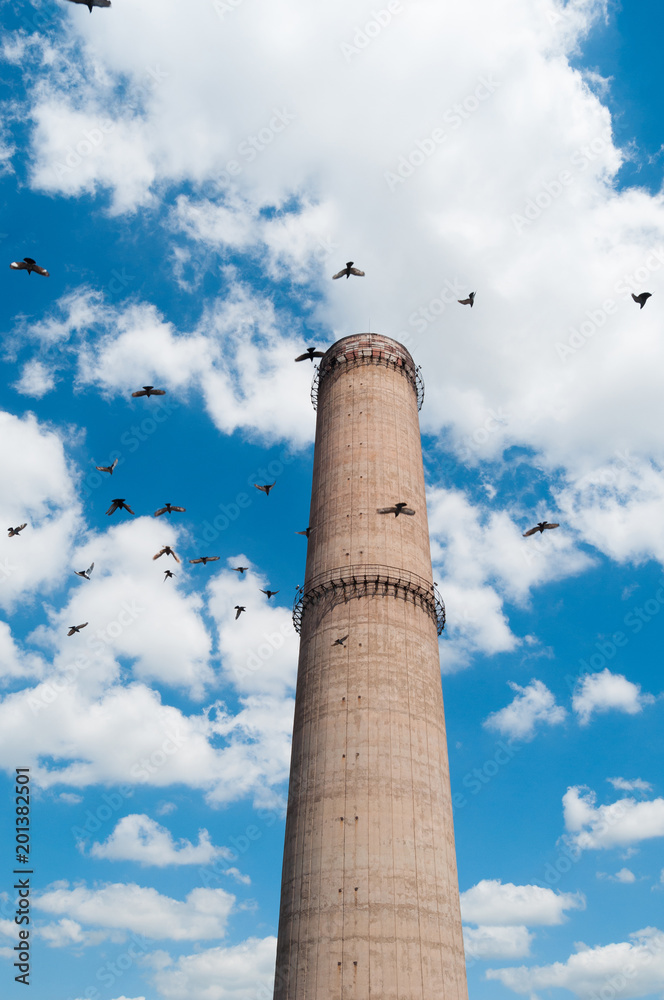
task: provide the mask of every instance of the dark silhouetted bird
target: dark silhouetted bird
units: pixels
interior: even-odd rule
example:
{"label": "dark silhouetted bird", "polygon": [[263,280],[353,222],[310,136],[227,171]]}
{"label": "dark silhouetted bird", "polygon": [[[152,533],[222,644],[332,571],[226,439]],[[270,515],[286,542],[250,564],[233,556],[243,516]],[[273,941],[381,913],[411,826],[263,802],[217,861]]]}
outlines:
{"label": "dark silhouetted bird", "polygon": [[10,268],[17,270],[26,270],[30,276],[33,271],[43,276],[49,276],[49,272],[41,266],[37,265],[34,259],[26,257],[21,261],[10,263]]}
{"label": "dark silhouetted bird", "polygon": [[638,295],[632,293],[632,297],[635,302],[639,303],[641,310],[646,303],[647,299],[651,296],[652,293],[647,292],[643,292]]}
{"label": "dark silhouetted bird", "polygon": [[105,467],[96,467],[97,470],[106,472],[112,475],[114,470],[118,463],[118,457],[113,462],[111,466]]}
{"label": "dark silhouetted bird", "polygon": [[173,578],[175,574],[171,571],[168,568],[165,572],[165,576],[164,581],[165,583],[166,579]]}
{"label": "dark silhouetted bird", "polygon": [[248,567],[243,566],[233,567],[232,569],[237,572],[241,574],[243,574],[247,569],[248,571]]}
{"label": "dark silhouetted bird", "polygon": [[87,622],[77,626],[70,626],[67,635],[70,636],[78,632],[83,628],[87,626]]}
{"label": "dark silhouetted bird", "polygon": [[331,645],[333,646],[336,645],[344,646],[345,641],[349,638],[349,635],[345,635],[344,637],[336,639]]}
{"label": "dark silhouetted bird", "polygon": [[93,7],[107,8],[111,6],[111,0],[69,0],[72,2],[84,5],[88,7],[91,14]]}
{"label": "dark silhouetted bird", "polygon": [[94,567],[94,561],[87,570],[83,571],[74,571],[77,576],[90,580],[90,576],[89,575],[92,571]]}
{"label": "dark silhouetted bird", "polygon": [[237,605],[235,606],[236,614],[235,619],[236,621],[239,617],[241,613],[246,611],[246,607]]}
{"label": "dark silhouetted bird", "polygon": [[300,362],[309,359],[313,364],[314,358],[318,358],[323,357],[325,352],[315,350],[313,347],[309,347],[306,352],[302,354],[295,359],[296,362]]}
{"label": "dark silhouetted bird", "polygon": [[153,395],[163,395],[167,392],[165,390],[157,389],[150,385],[151,386],[145,386],[140,390],[133,392],[132,395],[133,398],[145,396],[149,397]]}
{"label": "dark silhouetted bird", "polygon": [[274,595],[279,593],[279,591],[263,590],[260,591],[265,594],[268,598],[268,600]]}
{"label": "dark silhouetted bird", "polygon": [[395,517],[399,516],[399,514],[403,514],[411,516],[415,515],[415,510],[409,508],[405,502],[398,502],[394,506],[377,509],[377,513],[383,514],[394,513]]}
{"label": "dark silhouetted bird", "polygon": [[339,279],[345,275],[347,279],[351,274],[358,276],[365,276],[365,272],[362,271],[352,266],[354,262],[350,261],[346,263],[346,267],[334,275],[333,274],[333,279]]}
{"label": "dark silhouetted bird", "polygon": [[22,524],[16,527],[12,527],[8,528],[8,538],[19,534],[27,525],[27,523]]}
{"label": "dark silhouetted bird", "polygon": [[134,515],[134,512],[125,501],[125,498],[114,498],[109,508],[106,512],[107,515],[112,515],[116,510],[121,508],[127,510],[130,514]]}
{"label": "dark silhouetted bird", "polygon": [[176,562],[180,563],[180,560],[170,546],[165,545],[157,554],[153,556],[153,561],[165,554],[170,555],[174,558]]}
{"label": "dark silhouetted bird", "polygon": [[156,511],[153,516],[158,517],[165,513],[170,513],[174,511],[179,512],[184,512],[187,510],[185,508],[178,506],[171,505],[170,503],[166,503],[166,505]]}
{"label": "dark silhouetted bird", "polygon": [[536,527],[534,527],[523,533],[523,537],[527,537],[532,535],[538,532],[542,533],[545,529],[553,529],[559,527],[559,523],[549,523],[546,521],[542,522],[539,522]]}
{"label": "dark silhouetted bird", "polygon": [[270,491],[276,484],[276,480],[274,483],[265,485],[254,484],[255,487],[266,494],[266,496],[269,496]]}
{"label": "dark silhouetted bird", "polygon": [[471,292],[467,298],[462,300],[458,300],[459,304],[469,305],[473,307],[476,292]]}
{"label": "dark silhouetted bird", "polygon": [[220,557],[201,557],[194,559],[189,559],[189,563],[196,564],[201,563],[205,565],[211,561],[216,561],[220,559]]}
{"label": "dark silhouetted bird", "polygon": [[303,535],[308,539],[312,530],[314,530],[314,528],[310,526],[309,526],[304,530],[295,532],[296,534]]}

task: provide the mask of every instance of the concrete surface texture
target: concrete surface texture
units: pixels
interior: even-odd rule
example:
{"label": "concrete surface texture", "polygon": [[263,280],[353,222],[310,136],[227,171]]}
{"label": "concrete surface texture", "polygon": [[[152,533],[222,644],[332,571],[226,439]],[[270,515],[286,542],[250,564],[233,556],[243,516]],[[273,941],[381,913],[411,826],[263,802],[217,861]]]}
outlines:
{"label": "concrete surface texture", "polygon": [[[436,621],[421,593],[433,590],[419,424],[416,371],[408,351],[394,340],[375,334],[362,334],[337,341],[321,359],[311,512],[295,713],[274,1000],[322,1000],[379,997],[384,1000],[467,1000],[467,994]],[[378,509],[404,500],[416,515],[377,514]]]}

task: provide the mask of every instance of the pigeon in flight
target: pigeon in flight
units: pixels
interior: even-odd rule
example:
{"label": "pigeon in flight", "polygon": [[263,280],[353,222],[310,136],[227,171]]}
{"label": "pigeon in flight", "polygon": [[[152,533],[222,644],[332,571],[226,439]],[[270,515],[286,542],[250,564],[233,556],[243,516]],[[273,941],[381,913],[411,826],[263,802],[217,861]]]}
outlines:
{"label": "pigeon in flight", "polygon": [[233,571],[236,571],[242,575],[247,569],[248,571],[248,567],[240,566],[232,568]]}
{"label": "pigeon in flight", "polygon": [[313,364],[314,358],[318,358],[323,357],[325,352],[315,350],[313,347],[309,347],[306,352],[302,354],[295,359],[296,362],[300,362],[309,359]]}
{"label": "pigeon in flight", "polygon": [[12,527],[8,528],[8,537],[12,537],[19,534],[27,525],[27,523],[25,523],[16,527]]}
{"label": "pigeon in flight", "polygon": [[309,526],[305,529],[306,530],[294,532],[299,535],[304,535],[308,539],[312,530],[314,530],[313,526]]}
{"label": "pigeon in flight", "polygon": [[270,491],[276,484],[276,479],[275,482],[271,484],[264,485],[254,484],[257,489],[263,492],[268,496]]}
{"label": "pigeon in flight", "polygon": [[112,475],[114,470],[118,463],[118,458],[116,458],[110,466],[106,467],[96,467],[97,470],[106,472]]}
{"label": "pigeon in flight", "polygon": [[559,523],[549,523],[546,521],[540,522],[534,527],[523,533],[523,537],[527,537],[532,535],[538,532],[543,533],[544,530],[549,529],[553,529],[559,527]]}
{"label": "pigeon in flight", "polygon": [[143,388],[131,394],[133,398],[145,396],[149,397],[153,395],[163,395],[167,392],[161,389],[156,389],[152,385],[147,386],[143,386]]}
{"label": "pigeon in flight", "polygon": [[84,623],[77,626],[70,626],[67,635],[71,637],[74,633],[78,633],[82,628],[86,627],[88,623]]}
{"label": "pigeon in flight", "polygon": [[87,570],[83,571],[74,571],[77,576],[90,580],[90,576],[89,575],[92,571],[94,567],[94,561]]}
{"label": "pigeon in flight", "polygon": [[201,563],[205,565],[211,561],[216,561],[220,559],[220,557],[201,557],[194,559],[189,559],[189,563],[196,564]]}
{"label": "pigeon in flight", "polygon": [[334,275],[333,274],[333,279],[338,279],[344,276],[348,279],[351,274],[358,276],[365,276],[365,272],[362,271],[357,268],[353,267],[353,261],[346,262],[346,267]]}
{"label": "pigeon in flight", "polygon": [[267,596],[268,600],[273,596],[279,593],[279,591],[272,591],[268,589],[269,590],[261,590],[261,592],[265,594]]}
{"label": "pigeon in flight", "polygon": [[49,272],[41,266],[37,265],[35,260],[32,258],[26,257],[21,261],[10,263],[10,268],[17,270],[27,270],[29,276],[33,271],[43,276],[49,276]]}
{"label": "pigeon in flight", "polygon": [[639,303],[641,310],[645,305],[647,300],[651,295],[653,293],[645,292],[641,292],[638,296],[632,293],[632,297],[635,302]]}
{"label": "pigeon in flight", "polygon": [[187,510],[185,508],[178,506],[171,505],[170,503],[166,503],[166,505],[156,511],[153,516],[156,517],[163,515],[165,513],[170,513],[174,511],[179,512],[184,512]]}
{"label": "pigeon in flight", "polygon": [[176,562],[180,563],[180,560],[170,546],[165,545],[157,554],[153,556],[153,561],[165,554],[170,555],[174,558]]}
{"label": "pigeon in flight", "polygon": [[405,514],[411,516],[415,515],[415,510],[409,508],[405,502],[398,502],[394,506],[377,509],[377,513],[384,514],[394,513],[395,517],[397,517],[401,514]]}
{"label": "pigeon in flight", "polygon": [[127,510],[130,514],[134,515],[134,512],[126,502],[124,498],[114,498],[109,508],[106,512],[107,515],[111,515],[118,509],[123,509]]}
{"label": "pigeon in flight", "polygon": [[107,8],[111,6],[111,0],[71,0],[71,2],[87,5],[91,14],[93,7]]}
{"label": "pigeon in flight", "polygon": [[166,579],[173,578],[175,574],[170,570],[168,569],[164,571],[165,575],[164,577],[164,581],[165,583]]}
{"label": "pigeon in flight", "polygon": [[344,637],[336,639],[331,645],[333,646],[336,645],[344,646],[345,641],[349,638],[349,635],[345,635]]}
{"label": "pigeon in flight", "polygon": [[462,300],[458,300],[459,304],[470,305],[471,309],[473,306],[476,292],[471,292],[468,297]]}
{"label": "pigeon in flight", "polygon": [[235,606],[236,614],[235,619],[236,621],[239,617],[241,613],[246,611],[246,607],[237,605]]}

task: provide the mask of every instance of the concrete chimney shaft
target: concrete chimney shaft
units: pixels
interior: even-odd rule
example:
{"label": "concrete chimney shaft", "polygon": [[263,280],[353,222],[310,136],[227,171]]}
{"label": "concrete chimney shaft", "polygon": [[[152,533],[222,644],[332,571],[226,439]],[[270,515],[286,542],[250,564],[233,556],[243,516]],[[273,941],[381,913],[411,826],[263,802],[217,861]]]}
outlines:
{"label": "concrete chimney shaft", "polygon": [[[301,634],[274,996],[278,1000],[465,1000],[467,994],[437,633],[444,619],[433,588],[418,412],[422,384],[409,352],[393,339],[375,334],[360,334],[337,341],[321,359],[315,392],[318,408],[306,577],[294,615]],[[415,516],[378,514],[377,509],[402,501],[415,510]]]}

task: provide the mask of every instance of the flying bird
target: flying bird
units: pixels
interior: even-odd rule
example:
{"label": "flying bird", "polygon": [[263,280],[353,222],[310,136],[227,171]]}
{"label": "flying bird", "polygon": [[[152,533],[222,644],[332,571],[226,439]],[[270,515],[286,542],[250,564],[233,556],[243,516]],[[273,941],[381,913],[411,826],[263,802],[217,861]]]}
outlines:
{"label": "flying bird", "polygon": [[460,304],[469,305],[472,309],[474,302],[476,292],[471,292],[468,297],[462,300],[457,300]]}
{"label": "flying bird", "polygon": [[165,513],[170,513],[174,511],[179,512],[184,512],[187,510],[185,508],[178,506],[171,505],[170,503],[166,503],[166,505],[156,511],[153,516],[156,517],[160,516]]}
{"label": "flying bird", "polygon": [[118,463],[118,458],[116,458],[110,466],[106,467],[96,467],[97,470],[106,472],[112,475],[114,470]]}
{"label": "flying bird", "polygon": [[220,557],[201,557],[194,559],[189,559],[189,563],[196,564],[201,563],[205,565],[211,561],[216,561],[220,559]]}
{"label": "flying bird", "polygon": [[37,265],[35,260],[32,258],[26,257],[21,261],[10,263],[10,268],[17,270],[27,270],[29,276],[33,271],[43,276],[49,276],[49,272],[41,266]]}
{"label": "flying bird", "polygon": [[248,567],[240,566],[232,568],[233,571],[236,571],[242,575],[247,569],[248,571]]}
{"label": "flying bird", "polygon": [[134,515],[134,512],[126,502],[124,498],[114,498],[109,508],[106,512],[107,515],[111,515],[118,509],[123,509],[127,510],[130,514]]}
{"label": "flying bird", "polygon": [[149,397],[153,395],[163,395],[167,392],[161,389],[156,389],[152,385],[147,386],[143,386],[143,388],[131,394],[133,398],[145,396]]}
{"label": "flying bird", "polygon": [[173,578],[175,574],[171,571],[168,568],[165,572],[164,583],[166,579]]}
{"label": "flying bird", "polygon": [[314,530],[313,527],[309,526],[304,530],[295,532],[296,534],[303,535],[308,539],[312,530]]}
{"label": "flying bird", "polygon": [[353,267],[353,261],[346,262],[346,267],[334,275],[333,276],[333,280],[343,277],[345,275],[347,279],[352,274],[358,276],[365,276],[365,272],[362,271],[357,268]]}
{"label": "flying bird", "polygon": [[253,484],[257,489],[263,492],[268,496],[271,489],[276,485],[276,480],[274,483],[265,485]]}
{"label": "flying bird", "polygon": [[546,521],[542,521],[544,522],[539,522],[536,526],[523,533],[523,537],[527,537],[532,535],[538,532],[543,533],[544,530],[549,529],[553,529],[559,527],[559,523],[549,523]]}
{"label": "flying bird", "polygon": [[87,5],[91,14],[93,7],[107,8],[111,6],[111,0],[70,0],[70,2]]}
{"label": "flying bird", "polygon": [[652,293],[646,292],[641,292],[638,296],[632,293],[632,297],[635,302],[639,303],[641,310],[646,303],[647,299],[651,296]]}
{"label": "flying bird", "polygon": [[70,626],[67,635],[71,637],[74,633],[78,633],[82,628],[86,627],[88,623],[84,623],[77,626]]}
{"label": "flying bird", "polygon": [[236,614],[235,619],[236,621],[239,617],[241,613],[246,611],[246,607],[237,605],[235,606]]}
{"label": "flying bird", "polygon": [[345,635],[344,637],[336,639],[331,645],[333,646],[336,645],[344,646],[345,641],[349,638],[349,635]]}
{"label": "flying bird", "polygon": [[279,591],[272,591],[268,589],[269,590],[261,590],[261,592],[267,595],[268,599],[268,600],[273,596],[279,593]]}
{"label": "flying bird", "polygon": [[153,556],[153,561],[165,554],[170,555],[174,558],[176,562],[180,563],[180,560],[170,546],[165,545],[157,554]]}
{"label": "flying bird", "polygon": [[8,538],[19,534],[27,525],[27,523],[25,523],[16,527],[12,527],[8,528]]}
{"label": "flying bird", "polygon": [[306,352],[302,354],[295,359],[295,362],[299,362],[309,359],[313,364],[314,358],[318,358],[323,357],[325,352],[315,350],[313,347],[309,347]]}
{"label": "flying bird", "polygon": [[94,561],[87,570],[83,571],[74,571],[76,576],[77,575],[88,580],[91,580],[89,575],[92,571],[94,567]]}
{"label": "flying bird", "polygon": [[411,516],[415,515],[415,510],[409,508],[405,502],[398,502],[394,506],[377,509],[377,513],[384,514],[394,513],[395,517],[397,517],[401,514],[405,514]]}

